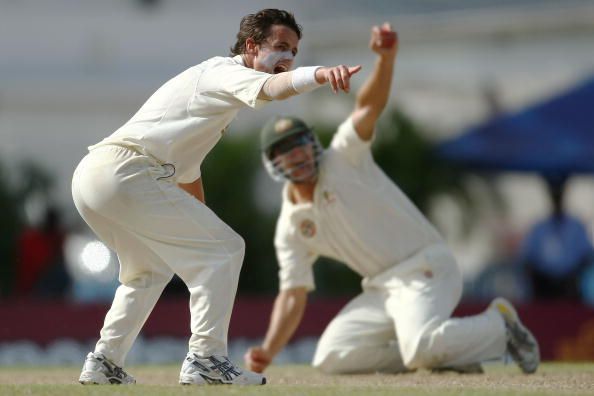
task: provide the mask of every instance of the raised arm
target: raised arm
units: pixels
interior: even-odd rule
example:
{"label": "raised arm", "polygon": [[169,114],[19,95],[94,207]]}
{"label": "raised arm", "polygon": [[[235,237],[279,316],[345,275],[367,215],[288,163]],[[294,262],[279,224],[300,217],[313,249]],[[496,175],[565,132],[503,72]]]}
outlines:
{"label": "raised arm", "polygon": [[398,49],[398,39],[397,34],[388,23],[384,23],[381,27],[375,26],[372,29],[369,47],[377,54],[374,69],[357,93],[355,108],[351,116],[356,130],[359,136],[362,140],[367,141],[372,138],[376,122],[387,103],[390,94],[393,72],[396,56]]}
{"label": "raised arm", "polygon": [[307,290],[300,287],[281,291],[278,295],[275,301],[268,329],[264,341],[262,345],[250,348],[246,353],[244,357],[246,368],[252,371],[259,372],[263,372],[270,364],[275,355],[279,353],[291,338],[302,319],[307,300]]}
{"label": "raised arm", "polygon": [[275,74],[265,82],[258,96],[260,99],[271,100],[281,100],[302,93],[310,91],[319,87],[324,84],[328,83],[335,94],[340,90],[348,93],[350,89],[350,78],[361,69],[361,65],[355,66],[350,66],[340,65],[333,67],[301,67],[292,71]]}

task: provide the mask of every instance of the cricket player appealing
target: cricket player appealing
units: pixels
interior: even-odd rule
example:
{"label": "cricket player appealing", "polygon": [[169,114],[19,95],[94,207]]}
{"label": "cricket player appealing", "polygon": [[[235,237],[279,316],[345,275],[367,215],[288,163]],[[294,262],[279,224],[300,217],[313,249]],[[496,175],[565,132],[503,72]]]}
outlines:
{"label": "cricket player appealing", "polygon": [[289,340],[300,322],[305,308],[308,292],[314,288],[312,265],[318,256],[326,256],[343,262],[363,277],[363,292],[348,303],[326,328],[317,345],[313,365],[329,373],[402,372],[419,368],[465,372],[482,372],[481,361],[501,357],[508,351],[524,373],[534,373],[539,363],[539,350],[535,338],[521,323],[514,309],[505,299],[497,298],[482,314],[463,318],[450,318],[461,297],[463,279],[452,254],[437,231],[403,193],[382,171],[373,160],[371,149],[376,121],[387,103],[398,46],[397,35],[388,24],[372,28],[370,46],[376,57],[374,69],[357,94],[354,111],[338,128],[328,149],[323,151],[314,133],[303,121],[290,117],[274,118],[262,130],[263,161],[272,177],[286,181],[282,195],[282,208],[277,224],[274,243],[279,264],[280,291],[275,301],[267,333],[262,345],[250,348],[244,356],[246,367],[261,373]]}
{"label": "cricket player appealing", "polygon": [[117,253],[120,263],[120,282],[94,351],[88,354],[79,381],[83,384],[134,383],[135,379],[122,369],[127,354],[167,283],[175,273],[184,281],[190,292],[191,334],[188,353],[182,365],[179,382],[183,384],[265,384],[265,378],[260,374],[241,370],[226,357],[228,327],[244,253],[244,240],[205,206],[200,169],[203,159],[221,137],[227,126],[242,108],[258,108],[266,103],[310,91],[328,82],[333,90],[349,92],[349,79],[361,67],[301,67],[291,71],[301,35],[301,29],[290,12],[274,9],[266,9],[242,18],[232,57],[214,57],[188,69],[170,80],[157,90],[128,122],[106,139],[91,147],[75,171],[72,184],[73,199],[80,214],[97,235]]}

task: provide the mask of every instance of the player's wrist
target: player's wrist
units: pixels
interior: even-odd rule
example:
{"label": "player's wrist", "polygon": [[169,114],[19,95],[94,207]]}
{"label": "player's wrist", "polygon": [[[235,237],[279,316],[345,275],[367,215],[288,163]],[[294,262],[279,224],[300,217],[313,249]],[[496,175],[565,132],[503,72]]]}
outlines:
{"label": "player's wrist", "polygon": [[396,60],[395,54],[378,54],[375,64],[376,66],[381,68],[387,72],[391,73],[394,67]]}
{"label": "player's wrist", "polygon": [[271,346],[263,345],[260,348],[261,355],[270,363],[273,360],[275,355],[276,355],[277,351],[273,350]]}
{"label": "player's wrist", "polygon": [[322,66],[310,66],[308,67],[300,67],[292,71],[291,76],[291,83],[295,91],[299,93],[303,93],[311,91],[321,86],[316,77],[316,73]]}
{"label": "player's wrist", "polygon": [[392,62],[396,59],[397,50],[392,50],[394,51],[380,51],[376,52],[378,59],[383,62]]}

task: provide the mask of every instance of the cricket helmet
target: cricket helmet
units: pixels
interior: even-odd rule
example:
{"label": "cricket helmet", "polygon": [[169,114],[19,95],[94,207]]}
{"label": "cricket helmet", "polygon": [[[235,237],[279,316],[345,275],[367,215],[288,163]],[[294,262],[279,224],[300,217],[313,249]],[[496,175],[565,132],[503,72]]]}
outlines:
{"label": "cricket helmet", "polygon": [[[295,182],[303,181],[306,177],[297,177],[293,175],[296,170],[303,167],[308,166],[313,162],[315,174],[317,174],[319,166],[319,160],[323,151],[322,147],[317,137],[311,128],[300,119],[295,117],[284,116],[280,117],[274,117],[265,124],[261,132],[261,140],[260,144],[262,156],[262,160],[266,169],[272,178],[277,181],[282,181],[289,180]],[[311,144],[313,151],[312,159],[305,162],[289,168],[284,168],[282,164],[282,156],[298,147],[306,146]]]}

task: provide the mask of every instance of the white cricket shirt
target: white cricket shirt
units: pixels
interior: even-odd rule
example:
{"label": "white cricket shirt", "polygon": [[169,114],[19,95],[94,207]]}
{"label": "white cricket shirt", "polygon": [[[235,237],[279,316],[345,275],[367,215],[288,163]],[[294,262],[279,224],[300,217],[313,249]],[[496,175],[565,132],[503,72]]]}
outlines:
{"label": "white cricket shirt", "polygon": [[233,120],[240,109],[247,106],[257,108],[268,102],[257,98],[262,86],[271,74],[260,72],[244,66],[241,56],[232,57],[214,57],[190,68],[169,80],[152,95],[129,121],[111,135],[93,147],[108,144],[116,144],[129,147],[153,157],[162,163],[169,163],[175,166],[177,182],[191,183],[201,176],[200,166],[206,155],[217,143],[228,124]]}
{"label": "white cricket shirt", "polygon": [[274,241],[280,269],[280,290],[304,286],[311,290],[314,286],[312,265],[318,256],[326,256],[343,262],[363,277],[372,277],[390,268],[428,246],[443,243],[441,236],[425,217],[404,194],[384,173],[373,160],[369,142],[362,141],[355,130],[352,120],[348,118],[338,129],[330,145],[322,157],[319,176],[312,203],[295,204],[289,199],[287,184],[283,190],[283,201]]}

